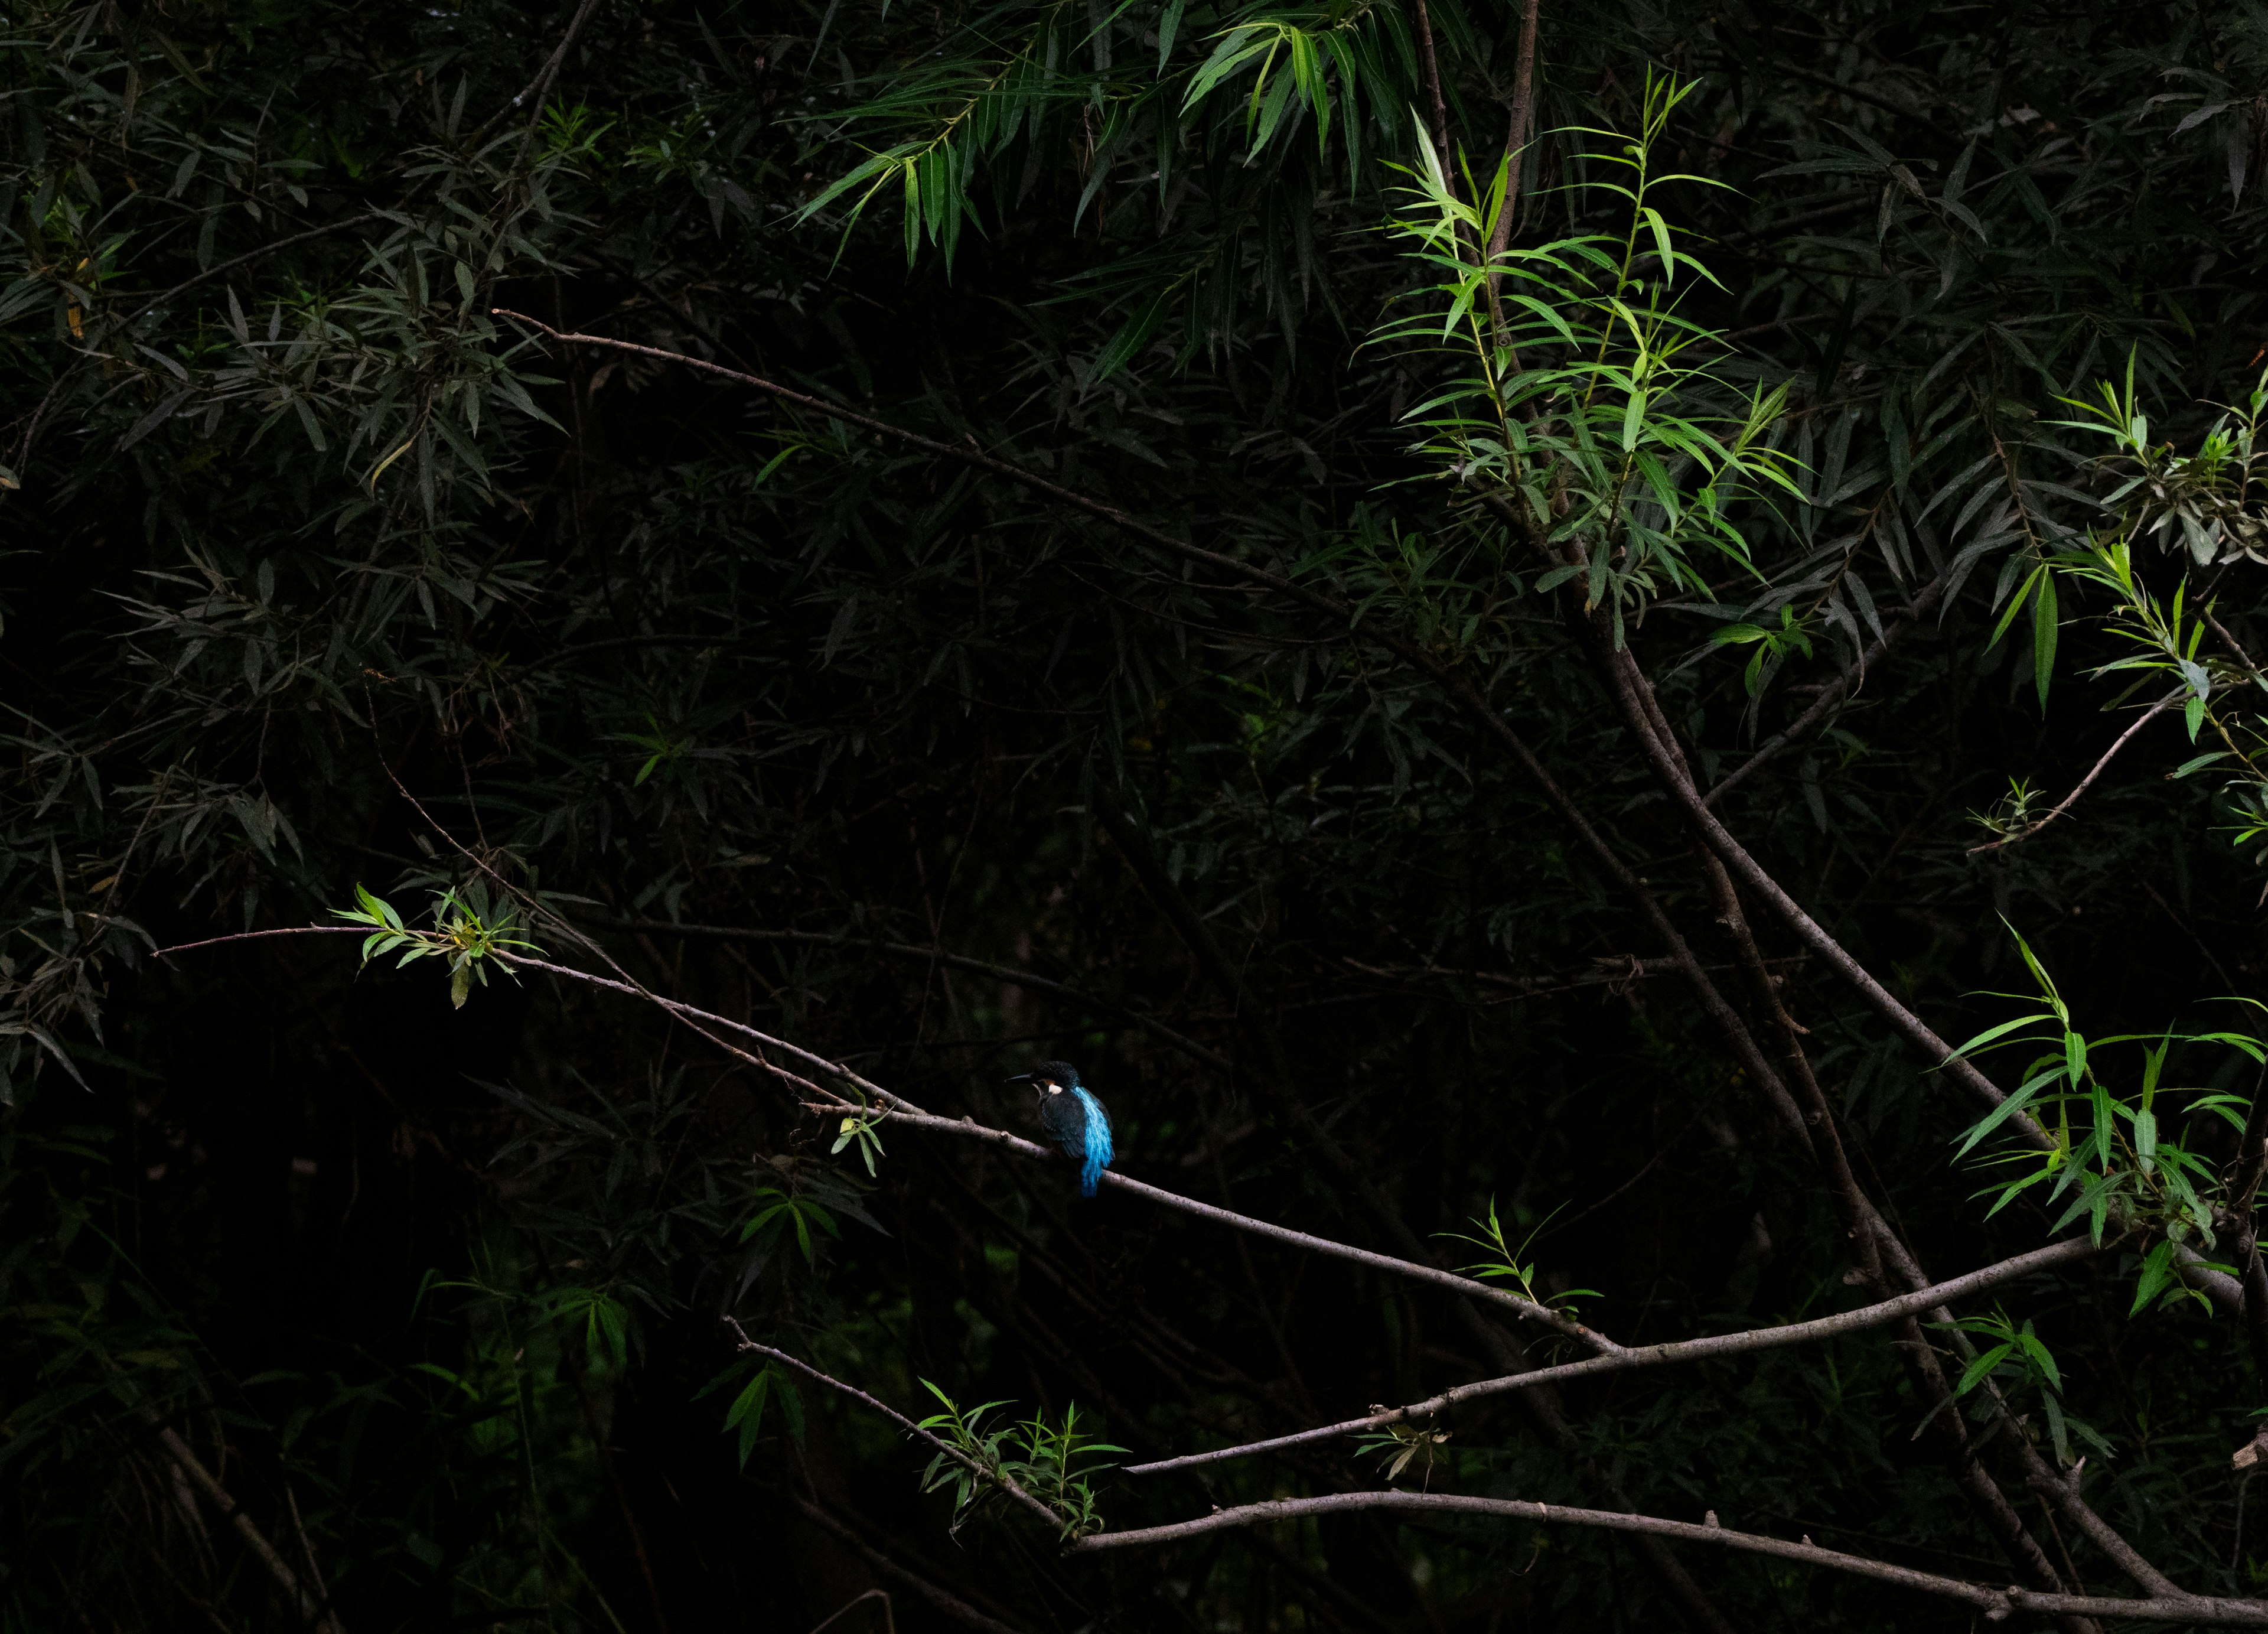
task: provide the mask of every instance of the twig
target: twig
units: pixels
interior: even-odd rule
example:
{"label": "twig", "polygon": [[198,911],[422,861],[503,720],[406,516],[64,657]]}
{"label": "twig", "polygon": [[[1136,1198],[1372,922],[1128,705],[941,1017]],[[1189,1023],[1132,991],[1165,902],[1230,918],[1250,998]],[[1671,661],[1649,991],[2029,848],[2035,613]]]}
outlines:
{"label": "twig", "polygon": [[1147,1475],[1225,1461],[1432,1417],[1462,1402],[1602,1373],[1695,1361],[1813,1343],[1895,1322],[1953,1300],[2117,1248],[2115,1241],[2097,1247],[2084,1237],[2035,1251],[1919,1291],[1825,1318],[1678,1342],[1620,1350],[1607,1355],[1456,1387],[1425,1401],[1359,1418],[1257,1442],[1129,1467],[1125,1475]]}
{"label": "twig", "polygon": [[351,925],[308,925],[285,927],[232,934],[153,950],[151,957],[159,958],[225,944],[302,934],[341,934],[366,935],[368,931]]}
{"label": "twig", "polygon": [[2040,820],[1998,840],[1970,848],[1966,854],[1972,856],[1995,851],[2020,842],[2040,831],[2072,807],[2095,783],[2124,747],[2150,720],[2184,696],[2186,688],[2168,695],[2149,707],[2114,742],[2068,795]]}
{"label": "twig", "polygon": [[1122,1019],[1218,1071],[1233,1072],[1234,1064],[1220,1054],[1134,1010],[1120,1006],[1050,979],[998,963],[909,944],[874,940],[841,933],[716,926],[637,919],[593,918],[586,922],[601,927],[652,934],[708,939],[784,942],[873,948],[899,957],[922,959],[981,974],[1037,991],[1050,992]]}
{"label": "twig", "polygon": [[859,1606],[870,1601],[880,1599],[883,1607],[886,1634],[895,1634],[895,1616],[888,1592],[880,1588],[873,1588],[855,1596],[811,1630],[811,1634],[820,1634]]}
{"label": "twig", "polygon": [[[673,362],[745,385],[836,420],[996,475],[1101,520],[1164,552],[1242,578],[1354,626],[1354,610],[1344,603],[1262,567],[1173,538],[1121,511],[976,448],[946,444],[756,377],[679,352],[601,336],[563,332],[518,312],[495,307],[493,314],[525,323],[564,343],[593,345]],[[1646,887],[1609,846],[1517,732],[1486,701],[1469,677],[1409,641],[1374,628],[1365,631],[1369,637],[1441,687],[1506,748],[1555,811],[1639,908],[1682,968],[1706,1012],[1733,1043],[1736,1056],[1782,1100],[1787,1093],[1777,1073],[1748,1038],[1745,1027],[1701,971],[1682,937]],[[1995,1107],[2006,1097],[1972,1063],[1950,1059],[1950,1048],[1885,990],[1831,937],[1810,920],[1744,852],[1734,871],[1760,880],[1777,909],[1802,917],[1806,940],[1822,952],[1895,1027]],[[2045,1142],[2035,1121],[2021,1115],[2014,1121],[2021,1133]],[[1525,522],[1507,508],[1507,520],[1524,529]]]}
{"label": "twig", "polygon": [[792,1492],[787,1494],[788,1500],[806,1517],[857,1551],[879,1571],[901,1580],[945,1614],[983,1634],[1022,1634],[1017,1630],[990,1616],[923,1578],[873,1546],[867,1540],[822,1507]]}
{"label": "twig", "polygon": [[2137,1600],[2043,1593],[2017,1587],[1996,1587],[1919,1571],[1802,1542],[1644,1515],[1569,1508],[1543,1503],[1382,1490],[1265,1502],[1222,1510],[1193,1520],[1129,1531],[1093,1534],[1071,1545],[1071,1553],[1150,1547],[1220,1530],[1334,1513],[1383,1509],[1498,1517],[1646,1535],[1777,1557],[1845,1572],[1969,1603],[1996,1623],[2018,1611],[2229,1626],[2268,1627],[2268,1603],[2248,1600],[2189,1597]]}
{"label": "twig", "polygon": [[2254,1203],[2268,1163],[2268,1066],[2264,1066],[2256,1086],[2239,1145],[2238,1163],[2228,1190],[2231,1202],[2224,1227],[2236,1240],[2243,1291],[2242,1310],[2257,1369],[2268,1373],[2268,1266],[2264,1266],[2257,1234]]}
{"label": "twig", "polygon": [[[1626,672],[1609,663],[1606,678],[1616,693],[1632,732],[1660,783],[1683,811],[1692,831],[1742,882],[1764,900],[1874,1011],[1937,1066],[1994,1108],[2007,1099],[2004,1093],[1886,988],[1864,965],[1808,913],[1719,821],[1671,758],[1672,749],[1657,741]],[[2054,1141],[2029,1113],[2021,1112],[2005,1121],[2013,1132],[2039,1151],[2054,1151]]]}
{"label": "twig", "polygon": [[[1619,1354],[1622,1346],[1552,1308],[1477,1281],[1428,1265],[1367,1250],[1233,1212],[1139,1181],[1114,1170],[1104,1170],[1100,1184],[1192,1216],[1292,1247],[1359,1264],[1405,1279],[1430,1284],[1466,1298],[1493,1304],[1544,1325],[1603,1354]],[[986,1141],[1021,1155],[1045,1161],[1064,1161],[1057,1152],[1000,1130],[928,1114],[892,1111],[889,1122]]]}
{"label": "twig", "polygon": [[582,0],[560,42],[533,81],[473,131],[469,139],[475,144],[497,124],[520,108],[531,97],[536,105],[530,112],[531,121],[539,110],[566,57],[596,6],[597,0]]}
{"label": "twig", "polygon": [[868,1393],[822,1373],[790,1354],[749,1338],[737,1318],[728,1315],[724,1319],[739,1336],[739,1351],[761,1354],[791,1367],[816,1382],[861,1402],[897,1424],[908,1434],[926,1443],[939,1453],[976,1474],[1034,1513],[1057,1533],[1068,1533],[1069,1527],[1062,1517],[1011,1478],[983,1465]]}
{"label": "twig", "polygon": [[122,327],[131,324],[196,285],[269,254],[308,240],[388,218],[387,212],[374,210],[353,217],[342,218],[262,246],[208,269],[151,298],[122,321]]}
{"label": "twig", "polygon": [[1454,173],[1447,125],[1447,112],[1427,1],[1414,0],[1422,78],[1429,104],[1429,125],[1444,178],[1454,186]]}

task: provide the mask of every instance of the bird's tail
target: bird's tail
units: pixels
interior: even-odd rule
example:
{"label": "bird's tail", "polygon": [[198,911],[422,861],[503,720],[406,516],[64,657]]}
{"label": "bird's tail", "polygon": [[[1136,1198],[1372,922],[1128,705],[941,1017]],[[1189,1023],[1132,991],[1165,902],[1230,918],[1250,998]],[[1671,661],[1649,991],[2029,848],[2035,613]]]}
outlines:
{"label": "bird's tail", "polygon": [[1089,1197],[1095,1196],[1101,1171],[1114,1159],[1115,1152],[1108,1116],[1097,1100],[1082,1087],[1077,1090],[1084,1112],[1084,1163],[1081,1173],[1081,1194]]}

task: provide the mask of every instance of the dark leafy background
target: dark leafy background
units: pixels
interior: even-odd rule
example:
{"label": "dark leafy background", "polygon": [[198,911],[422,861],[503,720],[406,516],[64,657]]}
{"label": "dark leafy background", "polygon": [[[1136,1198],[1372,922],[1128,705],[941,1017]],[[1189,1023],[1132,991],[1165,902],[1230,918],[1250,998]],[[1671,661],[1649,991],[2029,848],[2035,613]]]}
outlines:
{"label": "dark leafy background", "polygon": [[[714,359],[941,441],[1008,455],[1166,534],[1364,603],[1479,678],[1705,961],[1734,958],[1671,805],[1662,799],[1555,599],[1403,418],[1436,389],[1442,365],[1368,342],[1424,281],[1382,229],[1426,104],[1415,11],[596,0],[576,10],[260,4],[18,5],[4,21],[5,776],[0,784],[11,1108],[0,1119],[0,1605],[11,1628],[298,1627],[300,1619],[151,1435],[170,1424],[295,1562],[312,1559],[345,1628],[808,1629],[872,1586],[906,1630],[1653,1628],[1693,1616],[1625,1539],[1373,1514],[1068,1561],[1005,1519],[949,1532],[923,1458],[880,1419],[783,1385],[748,1442],[725,1420],[747,1377],[721,1315],[917,1415],[924,1382],[1060,1417],[1067,1407],[1139,1458],[1278,1433],[1502,1370],[1448,1299],[1107,1195],[1091,1203],[1061,1168],[885,1127],[879,1174],[829,1150],[833,1128],[667,1019],[608,995],[493,978],[460,1011],[430,964],[357,973],[350,943],[257,939],[153,961],[153,947],[307,923],[357,884],[420,909],[469,852],[598,937],[639,981],[806,1045],[951,1115],[1035,1127],[1004,1082],[1044,1056],[1075,1059],[1112,1108],[1126,1172],[1242,1212],[1388,1250],[1466,1229],[1492,1204],[1588,1321],[1631,1344],[1818,1314],[1853,1297],[1827,1186],[1533,781],[1427,676],[1310,605],[1182,563],[949,458],[644,357],[556,346],[491,307]],[[1889,987],[1959,1039],[2014,1012],[1989,991],[2028,987],[2013,928],[2097,1034],[2242,1025],[2216,1000],[2259,993],[2261,881],[2177,718],[2151,724],[2072,815],[1985,857],[2013,778],[2053,796],[2118,732],[2121,653],[2095,601],[2067,587],[2044,703],[2033,621],[1994,629],[2023,572],[2096,522],[2103,453],[2058,399],[2132,358],[2160,437],[2187,447],[2252,386],[2261,283],[2264,37],[2235,7],[1735,4],[1711,13],[1547,1],[1517,245],[1624,223],[1602,183],[1652,71],[1695,83],[1660,151],[1659,203],[1719,280],[1680,311],[1726,339],[1726,390],[1784,385],[1800,495],[1740,502],[1754,566],[1697,557],[1697,584],[1648,597],[1629,635],[1706,783],[1847,680],[1825,732],[1776,755],[1721,808],[1775,875]],[[1989,1583],[2010,1579],[1926,1437],[1925,1409],[1884,1334],[1575,1387],[1556,1433],[1509,1399],[1461,1414],[1433,1488],[1650,1512],[1824,1542]],[[2089,1465],[2089,1496],[2169,1575],[2207,1593],[2249,1594],[2268,1567],[2228,1457],[2261,1403],[2238,1323],[2182,1300],[2130,1319],[2137,1254],[2005,1291],[2061,1364],[2064,1406],[2113,1449]],[[2039,1245],[2051,1218],[2029,1199],[1988,1218],[1952,1143],[1977,1110],[1777,924],[1764,925],[1860,1179],[1939,1276]],[[1965,1608],[1727,1555],[1686,1563],[1735,1628],[1967,1627]],[[1450,134],[1484,180],[1504,145],[1519,10],[1432,0]],[[1212,1503],[1377,1483],[1351,1443],[1218,1467],[1204,1480],[1101,1476],[1114,1527],[1201,1513]],[[1332,121],[1298,98],[1257,104],[1257,60],[1205,77],[1226,30],[1279,19],[1345,47],[1326,71]],[[2117,1573],[1986,1444],[2019,1509],[2074,1584],[2122,1592]],[[2219,562],[2192,578],[2238,642],[2261,600],[2257,564]],[[2180,1049],[2168,1081],[2250,1094],[2250,1070],[2219,1046]],[[1712,645],[1729,622],[1778,628],[1784,607],[1810,650]],[[806,1248],[781,1218],[743,1239],[777,1195],[818,1206]],[[2198,1114],[2190,1134],[2219,1163],[2228,1131]]]}

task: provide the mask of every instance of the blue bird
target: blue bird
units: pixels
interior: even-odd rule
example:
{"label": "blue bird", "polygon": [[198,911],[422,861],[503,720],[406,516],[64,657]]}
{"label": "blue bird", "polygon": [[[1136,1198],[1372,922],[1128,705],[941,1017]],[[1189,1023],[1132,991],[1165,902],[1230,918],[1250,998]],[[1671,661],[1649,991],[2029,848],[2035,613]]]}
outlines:
{"label": "blue bird", "polygon": [[1032,1072],[1009,1081],[1032,1083],[1039,1093],[1041,1122],[1044,1130],[1067,1156],[1081,1162],[1080,1189],[1083,1196],[1095,1196],[1101,1171],[1112,1162],[1115,1155],[1109,1116],[1097,1097],[1082,1085],[1077,1070],[1066,1062],[1045,1061]]}

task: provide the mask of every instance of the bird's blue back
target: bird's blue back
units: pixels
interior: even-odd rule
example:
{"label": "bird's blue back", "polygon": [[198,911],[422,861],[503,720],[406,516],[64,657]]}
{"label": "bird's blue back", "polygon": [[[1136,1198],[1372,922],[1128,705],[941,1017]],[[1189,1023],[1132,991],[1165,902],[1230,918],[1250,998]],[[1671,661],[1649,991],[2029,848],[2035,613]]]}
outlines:
{"label": "bird's blue back", "polygon": [[1098,1100],[1082,1086],[1073,1083],[1069,1092],[1077,1097],[1085,1114],[1083,1151],[1074,1155],[1082,1157],[1081,1193],[1088,1197],[1096,1195],[1101,1172],[1110,1164],[1115,1155],[1111,1128],[1107,1113]]}

